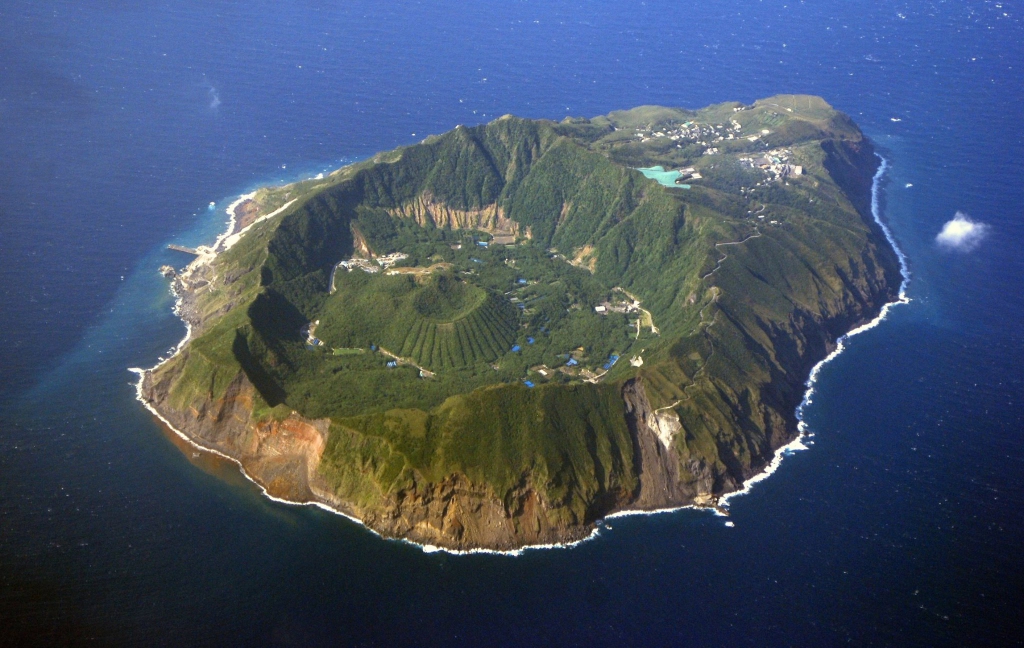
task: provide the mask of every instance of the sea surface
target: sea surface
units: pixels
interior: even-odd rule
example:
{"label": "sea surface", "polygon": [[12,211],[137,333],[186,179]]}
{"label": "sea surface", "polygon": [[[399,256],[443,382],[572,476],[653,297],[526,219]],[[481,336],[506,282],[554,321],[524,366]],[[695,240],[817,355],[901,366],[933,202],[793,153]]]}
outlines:
{"label": "sea surface", "polygon": [[[0,5],[0,645],[593,646],[932,646],[1020,644],[1024,593],[1024,200],[1024,11],[1018,2],[915,0],[878,2],[720,1],[379,2],[237,1],[1,0]],[[574,548],[528,551],[519,557],[433,553],[379,537],[338,515],[269,501],[233,467],[181,445],[138,404],[129,367],[154,365],[184,334],[158,266],[189,261],[165,245],[209,243],[224,227],[224,209],[236,196],[265,184],[295,180],[464,124],[478,124],[508,113],[537,118],[592,116],[644,103],[697,107],[782,93],[817,93],[858,121],[890,163],[882,188],[883,216],[910,262],[909,304],[894,307],[883,324],[851,339],[845,352],[822,369],[804,419],[814,435],[771,476],[731,503],[730,519],[698,511],[611,519],[596,538]],[[974,249],[946,250],[934,238],[958,210],[988,227]]]}

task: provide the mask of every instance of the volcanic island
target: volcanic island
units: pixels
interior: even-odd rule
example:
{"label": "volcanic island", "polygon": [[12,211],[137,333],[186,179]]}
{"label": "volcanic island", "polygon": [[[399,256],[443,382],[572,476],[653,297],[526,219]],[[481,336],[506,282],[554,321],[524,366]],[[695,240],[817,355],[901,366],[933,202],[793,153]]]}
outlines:
{"label": "volcanic island", "polygon": [[271,496],[296,503],[316,503],[361,521],[382,536],[453,550],[514,550],[529,545],[570,543],[585,538],[610,514],[715,505],[769,465],[777,450],[798,436],[797,414],[810,372],[848,331],[874,318],[899,295],[899,257],[872,213],[872,190],[881,159],[853,121],[818,97],[785,95],[746,104],[726,103],[695,111],[649,105],[590,119],[532,120],[507,115],[486,124],[452,130],[300,183],[260,189],[235,206],[231,229],[181,271],[165,267],[190,333],[172,356],[140,376],[139,398],[167,424],[197,446],[230,457]]}

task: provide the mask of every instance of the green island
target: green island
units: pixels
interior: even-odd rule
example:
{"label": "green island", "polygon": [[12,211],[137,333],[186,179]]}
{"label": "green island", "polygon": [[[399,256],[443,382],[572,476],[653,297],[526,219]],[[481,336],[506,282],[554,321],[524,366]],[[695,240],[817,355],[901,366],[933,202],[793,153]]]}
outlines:
{"label": "green island", "polygon": [[897,257],[870,213],[872,182],[879,163],[872,146],[853,121],[815,96],[777,96],[750,104],[726,103],[695,111],[653,106],[558,122],[506,116],[487,124],[453,130],[294,185],[262,188],[237,205],[232,229],[182,270],[162,269],[171,278],[191,335],[172,357],[142,375],[139,395],[161,418],[194,444],[230,456],[272,496],[296,502],[316,502],[358,519],[382,535],[452,549],[507,549],[584,539],[610,513],[712,505],[766,467],[776,450],[797,436],[796,412],[809,372],[847,331],[873,318],[895,297],[901,280]]}

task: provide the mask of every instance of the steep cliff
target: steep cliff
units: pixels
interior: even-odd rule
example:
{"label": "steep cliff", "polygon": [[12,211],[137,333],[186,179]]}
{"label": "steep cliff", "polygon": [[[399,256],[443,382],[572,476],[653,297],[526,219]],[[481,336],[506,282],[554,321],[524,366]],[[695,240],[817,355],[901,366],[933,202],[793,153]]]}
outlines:
{"label": "steep cliff", "polygon": [[[360,520],[383,535],[451,548],[511,548],[585,538],[597,520],[613,512],[711,504],[761,470],[796,433],[795,413],[809,371],[847,330],[876,316],[901,282],[896,257],[869,212],[877,157],[854,123],[815,97],[778,97],[751,105],[724,104],[696,112],[650,107],[557,124],[506,117],[484,126],[455,130],[312,181],[258,193],[258,209],[268,214],[229,247],[202,257],[175,278],[180,312],[195,334],[178,354],[143,377],[141,396],[194,443],[230,456],[273,496],[297,502],[317,501]],[[659,185],[629,166],[678,167],[688,189]],[[337,264],[353,255],[365,259],[346,269]],[[371,256],[400,266],[378,269]]]}

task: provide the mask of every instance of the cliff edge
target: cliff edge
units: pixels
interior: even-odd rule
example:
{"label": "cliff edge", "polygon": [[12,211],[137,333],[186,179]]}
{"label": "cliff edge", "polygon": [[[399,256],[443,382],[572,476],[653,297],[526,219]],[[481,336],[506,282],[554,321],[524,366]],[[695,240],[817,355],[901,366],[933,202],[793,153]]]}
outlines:
{"label": "cliff edge", "polygon": [[852,121],[816,97],[778,96],[748,105],[728,102],[697,111],[648,106],[591,119],[527,120],[508,116],[479,127],[465,127],[339,170],[326,178],[261,190],[245,202],[239,228],[172,278],[191,337],[172,358],[142,375],[139,396],[191,442],[235,459],[271,496],[295,502],[318,502],[361,521],[383,535],[451,549],[501,549],[580,540],[610,513],[715,504],[768,465],[776,450],[797,436],[796,412],[810,371],[847,331],[878,316],[883,305],[895,299],[901,279],[897,256],[870,214],[872,183],[879,165],[873,148]]}

